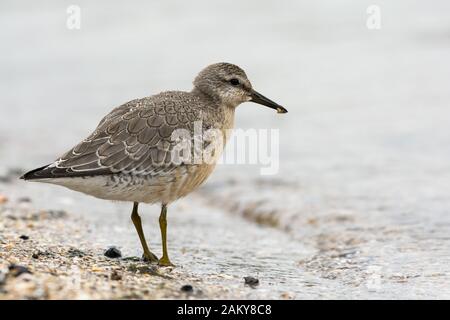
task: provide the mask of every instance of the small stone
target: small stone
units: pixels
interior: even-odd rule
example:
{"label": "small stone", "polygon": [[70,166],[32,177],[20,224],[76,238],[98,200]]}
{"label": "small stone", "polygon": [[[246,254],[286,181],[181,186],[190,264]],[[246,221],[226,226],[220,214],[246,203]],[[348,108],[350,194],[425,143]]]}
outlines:
{"label": "small stone", "polygon": [[19,265],[14,264],[10,264],[8,268],[9,272],[12,276],[17,277],[25,273],[32,274],[32,273],[27,267]]}
{"label": "small stone", "polygon": [[115,270],[111,273],[110,278],[112,280],[117,281],[122,279],[122,276]]}
{"label": "small stone", "polygon": [[180,290],[184,292],[189,293],[193,292],[193,286],[191,285],[183,285]]}
{"label": "small stone", "polygon": [[19,238],[23,240],[28,240],[29,238],[29,236],[25,235],[21,235]]}
{"label": "small stone", "polygon": [[290,300],[294,299],[294,298],[293,294],[292,294],[288,292],[283,292],[280,296],[281,298],[286,300]]}
{"label": "small stone", "polygon": [[23,203],[27,203],[31,202],[31,198],[27,197],[21,197],[17,199],[18,202]]}
{"label": "small stone", "polygon": [[249,276],[245,276],[247,277],[244,277],[245,283],[247,285],[252,286],[250,287],[254,287],[258,285],[259,285],[259,279]]}
{"label": "small stone", "polygon": [[109,247],[104,253],[105,256],[111,258],[119,258],[123,255],[121,255],[121,251],[118,248],[114,247]]}

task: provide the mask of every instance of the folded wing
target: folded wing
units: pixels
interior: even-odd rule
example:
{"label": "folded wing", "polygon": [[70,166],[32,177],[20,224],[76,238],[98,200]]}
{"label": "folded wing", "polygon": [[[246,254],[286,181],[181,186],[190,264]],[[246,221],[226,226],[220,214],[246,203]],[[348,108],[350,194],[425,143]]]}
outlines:
{"label": "folded wing", "polygon": [[88,137],[51,164],[31,171],[24,175],[23,179],[40,179],[64,177],[75,177],[121,173],[130,173],[142,175],[159,175],[174,170],[171,151],[175,143],[171,138],[172,132],[176,129],[182,129],[192,130],[192,122],[198,115],[190,108],[186,108],[183,99],[177,99],[177,95],[171,99],[165,97],[158,99],[158,95],[146,98],[133,100],[115,109],[101,120],[95,131]]}

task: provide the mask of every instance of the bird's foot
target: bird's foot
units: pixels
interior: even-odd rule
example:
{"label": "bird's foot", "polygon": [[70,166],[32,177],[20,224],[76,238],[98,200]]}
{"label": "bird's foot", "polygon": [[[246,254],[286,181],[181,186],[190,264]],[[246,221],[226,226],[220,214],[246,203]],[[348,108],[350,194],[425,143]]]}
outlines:
{"label": "bird's foot", "polygon": [[142,259],[146,262],[154,263],[158,263],[159,261],[158,257],[156,255],[149,251],[149,252],[143,254]]}
{"label": "bird's foot", "polygon": [[175,265],[171,263],[171,262],[167,256],[163,256],[160,260],[159,258],[158,264],[159,266],[168,267],[175,267]]}

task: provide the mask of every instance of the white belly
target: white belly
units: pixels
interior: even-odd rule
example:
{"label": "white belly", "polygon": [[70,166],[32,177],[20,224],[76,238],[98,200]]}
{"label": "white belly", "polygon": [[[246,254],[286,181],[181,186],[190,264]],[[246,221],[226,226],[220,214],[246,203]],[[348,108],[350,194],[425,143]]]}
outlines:
{"label": "white belly", "polygon": [[148,203],[163,203],[168,204],[180,198],[185,196],[202,184],[212,172],[214,165],[208,166],[202,165],[200,166],[190,166],[189,168],[177,169],[169,174],[150,177],[151,176],[127,175],[105,175],[78,177],[65,177],[50,179],[41,179],[32,181],[55,184],[102,199],[120,201],[126,201]]}

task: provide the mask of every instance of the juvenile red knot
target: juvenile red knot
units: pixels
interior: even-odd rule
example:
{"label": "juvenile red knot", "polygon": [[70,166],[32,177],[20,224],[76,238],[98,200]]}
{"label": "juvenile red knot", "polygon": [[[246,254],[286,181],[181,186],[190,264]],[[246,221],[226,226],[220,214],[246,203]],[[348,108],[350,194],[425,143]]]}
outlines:
{"label": "juvenile red knot", "polygon": [[[114,109],[102,119],[94,132],[51,164],[36,169],[24,174],[21,178],[26,180],[56,184],[103,199],[134,202],[131,217],[137,231],[146,259],[164,266],[171,266],[166,243],[167,216],[167,206],[174,201],[188,194],[202,184],[210,175],[225,144],[215,154],[212,162],[194,163],[176,155],[177,142],[172,135],[178,128],[193,135],[195,123],[200,122],[203,129],[217,129],[222,133],[225,143],[228,137],[227,131],[233,127],[235,108],[243,102],[251,101],[275,109],[279,113],[287,113],[286,109],[255,91],[243,70],[238,66],[227,63],[217,63],[204,68],[194,80],[194,89],[190,92],[170,91],[128,102]],[[149,249],[145,239],[137,206],[141,203],[161,204],[160,224],[163,254],[159,260]]]}

